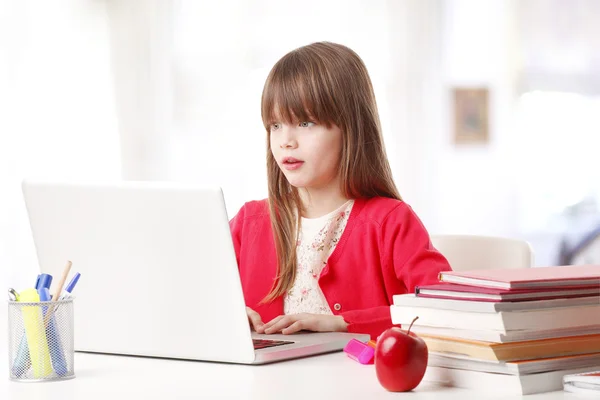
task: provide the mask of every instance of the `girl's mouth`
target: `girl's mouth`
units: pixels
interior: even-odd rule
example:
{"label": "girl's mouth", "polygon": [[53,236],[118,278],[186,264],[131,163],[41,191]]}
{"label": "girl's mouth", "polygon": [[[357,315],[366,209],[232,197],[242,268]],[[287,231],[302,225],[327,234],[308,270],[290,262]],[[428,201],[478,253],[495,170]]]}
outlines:
{"label": "girl's mouth", "polygon": [[290,171],[295,170],[301,167],[304,163],[304,161],[296,159],[292,157],[287,157],[283,159],[282,164],[283,168]]}

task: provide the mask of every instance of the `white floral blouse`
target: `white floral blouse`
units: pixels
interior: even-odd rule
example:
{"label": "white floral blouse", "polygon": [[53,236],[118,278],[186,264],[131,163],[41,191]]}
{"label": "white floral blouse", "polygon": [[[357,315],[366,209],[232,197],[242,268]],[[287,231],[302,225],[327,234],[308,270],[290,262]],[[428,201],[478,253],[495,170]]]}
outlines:
{"label": "white floral blouse", "polygon": [[286,294],[284,298],[284,314],[308,313],[319,314],[333,314],[321,290],[318,282],[321,272],[329,257],[333,252],[345,228],[355,200],[350,200],[338,209],[322,217],[314,219],[301,218],[301,230],[297,244],[297,267],[296,276],[293,286]]}

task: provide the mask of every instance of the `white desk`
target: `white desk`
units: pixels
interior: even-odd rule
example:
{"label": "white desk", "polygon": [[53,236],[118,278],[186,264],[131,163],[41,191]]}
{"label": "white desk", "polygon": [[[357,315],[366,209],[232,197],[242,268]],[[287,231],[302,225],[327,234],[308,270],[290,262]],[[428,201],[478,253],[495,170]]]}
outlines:
{"label": "white desk", "polygon": [[311,400],[316,399],[414,399],[418,400],[513,399],[551,400],[568,399],[581,399],[581,397],[561,391],[527,396],[508,396],[470,391],[462,389],[440,387],[424,381],[413,393],[388,393],[378,383],[373,365],[363,366],[346,357],[342,352],[261,366],[250,366],[113,356],[76,353],[75,364],[76,378],[67,381],[39,383],[23,383],[8,381],[7,360],[1,360],[0,399],[15,400],[34,400],[157,399],[289,399]]}
{"label": "white desk", "polygon": [[365,399],[464,400],[479,399],[575,400],[583,397],[561,391],[524,396],[510,396],[494,394],[493,389],[485,393],[454,388],[441,387],[429,382],[423,382],[411,393],[390,393],[380,386],[373,365],[364,366],[350,359],[342,352],[260,366],[253,366],[116,356],[75,353],[75,379],[55,382],[33,383],[12,382],[8,378],[6,307],[0,307],[0,400],[48,400],[165,399],[255,399],[259,400],[282,399],[314,400],[319,399]]}

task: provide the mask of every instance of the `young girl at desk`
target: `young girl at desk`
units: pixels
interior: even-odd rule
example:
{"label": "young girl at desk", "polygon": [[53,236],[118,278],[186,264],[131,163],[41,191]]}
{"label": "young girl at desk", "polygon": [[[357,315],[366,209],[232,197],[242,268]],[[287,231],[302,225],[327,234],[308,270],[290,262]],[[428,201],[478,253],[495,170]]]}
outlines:
{"label": "young girl at desk", "polygon": [[448,262],[432,245],[427,231],[413,211],[401,198],[395,185],[385,151],[373,89],[366,67],[355,52],[343,45],[321,42],[302,47],[287,54],[275,64],[266,81],[262,97],[262,118],[267,134],[268,199],[246,203],[231,221],[231,228],[250,324],[259,333],[293,333],[300,330],[319,331],[342,331],[367,333],[374,337],[391,326],[390,305],[394,294],[414,292],[415,286],[437,282],[438,272],[451,269]]}

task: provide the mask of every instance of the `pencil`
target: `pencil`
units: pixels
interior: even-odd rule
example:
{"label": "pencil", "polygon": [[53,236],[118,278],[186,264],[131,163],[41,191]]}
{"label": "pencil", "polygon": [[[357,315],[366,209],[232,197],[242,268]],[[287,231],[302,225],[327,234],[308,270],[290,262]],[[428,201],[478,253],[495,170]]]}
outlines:
{"label": "pencil", "polygon": [[71,269],[72,263],[71,261],[67,261],[67,263],[64,270],[63,269],[63,274],[54,295],[52,299],[52,301],[56,301],[58,300],[63,289],[63,287],[67,279]]}
{"label": "pencil", "polygon": [[[63,274],[60,280],[56,291],[52,298],[52,302],[58,301],[64,285],[69,273],[72,266],[72,262],[68,260],[63,272]],[[50,318],[55,311],[58,307],[54,305],[48,307],[44,320],[44,325],[47,326]]]}

